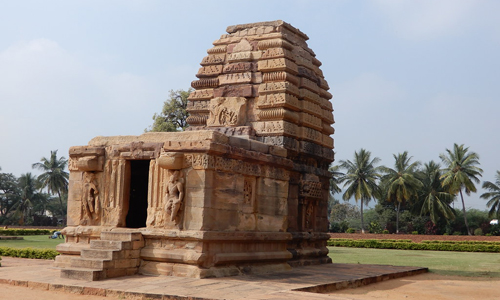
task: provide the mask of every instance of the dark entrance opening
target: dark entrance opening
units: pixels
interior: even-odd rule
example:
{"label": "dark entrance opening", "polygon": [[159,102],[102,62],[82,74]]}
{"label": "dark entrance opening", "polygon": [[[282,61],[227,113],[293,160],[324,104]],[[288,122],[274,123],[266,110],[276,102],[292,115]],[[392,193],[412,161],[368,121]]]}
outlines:
{"label": "dark entrance opening", "polygon": [[148,194],[149,168],[150,164],[150,160],[132,160],[130,163],[130,183],[129,206],[128,213],[126,219],[126,227],[131,228],[135,228],[146,227],[147,212],[148,204],[147,198]]}

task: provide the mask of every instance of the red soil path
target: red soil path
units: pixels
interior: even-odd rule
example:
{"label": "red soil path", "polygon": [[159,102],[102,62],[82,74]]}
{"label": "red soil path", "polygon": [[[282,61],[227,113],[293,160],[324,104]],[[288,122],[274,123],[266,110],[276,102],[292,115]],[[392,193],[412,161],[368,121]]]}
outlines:
{"label": "red soil path", "polygon": [[424,235],[402,234],[378,234],[364,233],[366,234],[354,233],[350,234],[346,233],[330,233],[331,238],[345,238],[358,240],[359,239],[402,239],[411,240],[414,242],[420,242],[426,240],[454,241],[491,241],[500,242],[500,236],[472,236],[440,235]]}

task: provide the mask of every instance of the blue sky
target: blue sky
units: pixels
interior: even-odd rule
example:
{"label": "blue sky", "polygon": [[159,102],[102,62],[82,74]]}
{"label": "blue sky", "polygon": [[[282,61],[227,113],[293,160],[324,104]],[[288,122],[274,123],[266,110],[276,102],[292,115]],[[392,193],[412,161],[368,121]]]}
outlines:
{"label": "blue sky", "polygon": [[[393,154],[407,150],[417,160],[424,162],[436,159],[455,143],[464,144],[479,155],[484,172],[482,180],[494,181],[495,170],[500,170],[500,140],[496,135],[500,130],[498,115],[500,108],[500,19],[497,15],[500,10],[500,1],[451,0],[431,1],[289,1],[31,1],[0,1],[0,165],[2,171],[18,175],[33,171],[30,165],[57,148],[66,158],[70,146],[87,144],[90,139],[99,135],[139,135],[152,123],[152,115],[160,110],[171,89],[188,89],[206,52],[229,25],[282,19],[309,35],[309,45],[323,64],[322,69],[334,98],[336,160],[352,158],[354,151],[364,148],[381,158],[384,165],[393,166]],[[483,190],[466,198],[467,206],[485,210],[485,201],[478,198]]]}

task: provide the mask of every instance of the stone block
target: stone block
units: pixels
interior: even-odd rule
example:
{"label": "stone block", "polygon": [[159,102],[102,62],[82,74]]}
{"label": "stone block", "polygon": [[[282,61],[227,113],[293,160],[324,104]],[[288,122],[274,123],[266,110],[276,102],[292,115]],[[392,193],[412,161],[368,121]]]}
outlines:
{"label": "stone block", "polygon": [[242,85],[227,85],[217,88],[214,89],[214,97],[253,97],[257,95],[254,90],[251,84],[244,84]]}
{"label": "stone block", "polygon": [[145,275],[157,275],[172,276],[173,272],[173,264],[171,263],[165,263],[153,261],[142,261],[139,269],[139,273]]}
{"label": "stone block", "polygon": [[277,232],[286,231],[287,226],[288,224],[286,216],[272,216],[260,214],[257,214],[257,231],[272,232]]}
{"label": "stone block", "polygon": [[277,59],[260,60],[258,63],[258,70],[262,72],[270,72],[285,71],[295,75],[298,73],[297,64],[294,62],[288,59],[284,58],[275,58]]}
{"label": "stone block", "polygon": [[82,249],[81,252],[81,256],[82,258],[93,259],[98,259],[111,260],[119,257],[120,253],[117,251],[107,250],[87,249]]}
{"label": "stone block", "polygon": [[229,145],[233,146],[234,147],[242,148],[248,150],[250,150],[250,146],[251,140],[244,138],[236,137],[233,136],[229,137]]}
{"label": "stone block", "polygon": [[85,269],[62,269],[61,272],[61,277],[64,278],[74,279],[88,281],[94,281],[101,280],[107,277],[104,271]]}
{"label": "stone block", "polygon": [[133,258],[129,259],[122,259],[114,260],[114,268],[126,268],[124,269],[131,268],[136,268],[138,267],[140,263],[140,259],[136,258]]}
{"label": "stone block", "polygon": [[278,146],[269,146],[269,153],[273,155],[283,157],[287,157],[287,150],[285,148]]}
{"label": "stone block", "polygon": [[258,141],[252,140],[248,140],[249,142],[250,148],[249,150],[258,152],[263,153],[269,153],[269,145],[266,144]]}
{"label": "stone block", "polygon": [[250,72],[255,73],[257,70],[257,63],[253,62],[239,62],[235,63],[225,64],[222,71],[224,74],[229,73],[239,73]]}
{"label": "stone block", "polygon": [[[183,224],[183,228],[186,230],[199,230],[203,228],[204,228],[204,222],[205,222],[209,223],[208,218],[207,212],[210,211],[206,208],[200,207],[187,207],[184,209]],[[214,218],[213,221],[215,221]]]}
{"label": "stone block", "polygon": [[198,267],[190,265],[180,264],[174,264],[173,267],[173,274],[176,274],[176,276],[184,277],[199,278],[200,276],[200,270]]}
{"label": "stone block", "polygon": [[121,241],[101,240],[94,240],[90,242],[90,247],[93,249],[116,250],[121,250],[127,247],[127,246],[128,245]]}
{"label": "stone block", "polygon": [[107,268],[113,267],[114,263],[110,260],[98,259],[74,258],[72,258],[70,267],[73,268],[79,268],[96,269],[101,270]]}
{"label": "stone block", "polygon": [[118,241],[140,241],[144,238],[142,238],[142,233],[140,232],[130,232],[110,231],[106,231],[101,233],[101,239],[103,240]]}
{"label": "stone block", "polygon": [[209,77],[217,76],[222,73],[223,65],[210,65],[202,67],[201,67],[196,75],[198,78]]}
{"label": "stone block", "polygon": [[109,269],[105,270],[106,278],[114,278],[118,277],[127,276],[127,269],[117,269],[111,268],[113,269]]}

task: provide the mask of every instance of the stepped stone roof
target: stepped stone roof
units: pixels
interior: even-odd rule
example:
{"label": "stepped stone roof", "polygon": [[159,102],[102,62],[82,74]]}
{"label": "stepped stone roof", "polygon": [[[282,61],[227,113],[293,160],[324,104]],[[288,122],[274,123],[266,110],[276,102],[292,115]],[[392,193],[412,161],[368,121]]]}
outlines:
{"label": "stepped stone roof", "polygon": [[213,47],[207,50],[208,55],[201,60],[201,67],[196,75],[198,79],[192,82],[193,91],[188,98],[188,110],[190,115],[187,121],[191,130],[207,129],[223,132],[228,135],[242,136],[286,148],[292,156],[303,155],[318,158],[327,163],[333,161],[334,142],[332,138],[334,118],[329,87],[320,68],[321,63],[307,44],[308,36],[288,23],[279,21],[263,22],[229,26],[224,34],[213,43]]}

